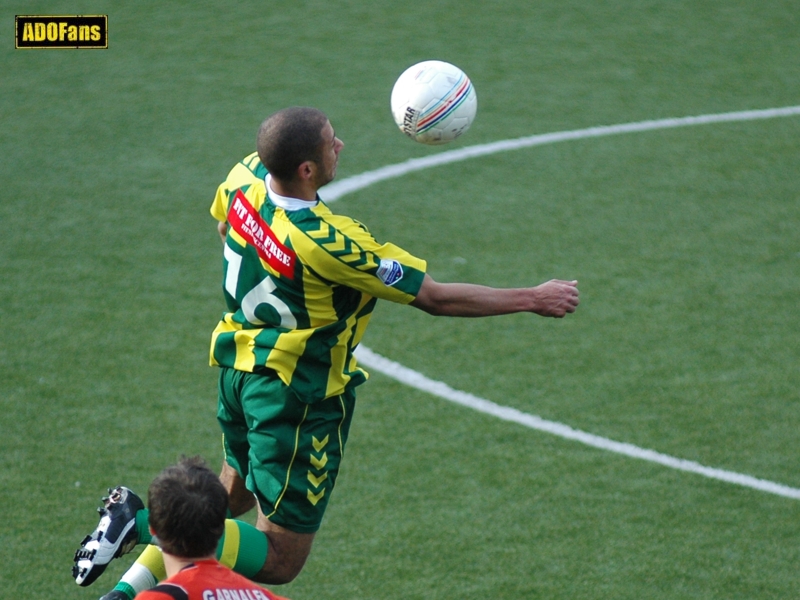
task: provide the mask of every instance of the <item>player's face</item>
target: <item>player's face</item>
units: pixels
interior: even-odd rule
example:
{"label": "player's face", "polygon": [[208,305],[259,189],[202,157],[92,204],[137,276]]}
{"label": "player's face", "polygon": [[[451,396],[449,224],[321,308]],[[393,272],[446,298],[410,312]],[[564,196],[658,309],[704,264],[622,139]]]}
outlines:
{"label": "player's face", "polygon": [[333,128],[328,120],[322,130],[323,146],[321,156],[321,160],[318,165],[317,176],[317,189],[330,182],[335,178],[339,152],[343,149],[344,143],[336,136]]}

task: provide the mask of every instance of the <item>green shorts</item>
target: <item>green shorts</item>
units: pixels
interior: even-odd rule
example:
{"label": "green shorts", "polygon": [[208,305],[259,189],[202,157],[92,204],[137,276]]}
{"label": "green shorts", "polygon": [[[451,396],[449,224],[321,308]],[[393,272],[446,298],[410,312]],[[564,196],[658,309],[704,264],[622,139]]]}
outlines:
{"label": "green shorts", "polygon": [[265,516],[278,525],[299,533],[312,533],[318,530],[335,484],[355,405],[355,390],[311,404],[303,403],[282,381],[274,371],[254,374],[221,367],[219,385],[218,420],[222,429],[226,462],[236,470],[256,497]]}

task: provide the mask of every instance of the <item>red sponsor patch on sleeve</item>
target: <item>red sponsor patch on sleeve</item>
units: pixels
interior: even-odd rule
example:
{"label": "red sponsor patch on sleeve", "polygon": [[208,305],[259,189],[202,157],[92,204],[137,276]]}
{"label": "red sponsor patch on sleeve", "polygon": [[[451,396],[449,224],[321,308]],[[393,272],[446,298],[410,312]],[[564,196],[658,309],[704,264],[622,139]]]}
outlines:
{"label": "red sponsor patch on sleeve", "polygon": [[272,230],[243,194],[241,190],[237,190],[228,212],[228,223],[248,244],[253,246],[262,260],[279,273],[290,279],[294,279],[294,266],[296,258],[295,252],[287,247],[279,241]]}

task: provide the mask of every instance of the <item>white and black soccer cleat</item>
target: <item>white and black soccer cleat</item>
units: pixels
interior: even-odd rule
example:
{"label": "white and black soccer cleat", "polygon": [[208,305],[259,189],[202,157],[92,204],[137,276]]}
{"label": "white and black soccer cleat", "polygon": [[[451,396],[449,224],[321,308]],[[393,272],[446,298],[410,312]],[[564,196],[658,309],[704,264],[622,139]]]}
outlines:
{"label": "white and black soccer cleat", "polygon": [[91,585],[103,572],[111,560],[131,551],[137,545],[136,512],[145,508],[142,500],[133,492],[125,487],[119,486],[109,490],[109,496],[103,499],[104,506],[98,509],[101,517],[96,529],[81,542],[79,549],[75,552],[72,573],[77,584],[83,586]]}

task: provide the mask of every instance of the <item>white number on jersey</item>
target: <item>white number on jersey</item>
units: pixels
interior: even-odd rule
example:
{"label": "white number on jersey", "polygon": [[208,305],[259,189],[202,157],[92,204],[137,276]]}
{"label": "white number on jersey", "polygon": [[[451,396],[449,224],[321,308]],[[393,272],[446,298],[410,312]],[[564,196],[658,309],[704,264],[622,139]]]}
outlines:
{"label": "white number on jersey", "polygon": [[[280,317],[280,326],[287,329],[294,329],[298,326],[296,319],[290,310],[287,304],[273,293],[277,286],[270,276],[266,275],[264,279],[244,296],[241,303],[241,309],[246,319],[254,325],[262,325],[267,324],[256,316],[256,310],[263,304],[267,304],[273,307]],[[225,288],[232,297],[236,299],[239,273],[241,266],[242,257],[234,251],[226,244],[224,248],[224,255],[228,265],[225,281]]]}

